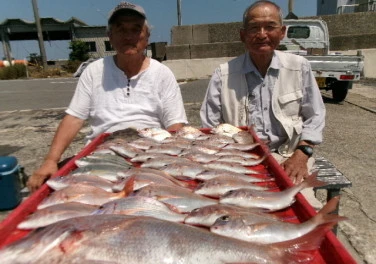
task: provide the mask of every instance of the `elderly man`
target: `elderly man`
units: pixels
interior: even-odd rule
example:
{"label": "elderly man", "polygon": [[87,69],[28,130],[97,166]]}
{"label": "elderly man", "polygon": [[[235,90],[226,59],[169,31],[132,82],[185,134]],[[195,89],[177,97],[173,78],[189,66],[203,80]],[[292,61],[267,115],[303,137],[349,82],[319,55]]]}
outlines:
{"label": "elderly man", "polygon": [[35,191],[52,175],[58,170],[58,163],[62,155],[82,127],[85,120],[89,119],[92,131],[88,138],[92,139],[104,132],[112,132],[130,127],[138,128],[155,127],[160,127],[170,130],[176,130],[182,127],[187,121],[180,89],[173,74],[168,68],[157,61],[145,56],[145,51],[147,47],[150,34],[150,30],[144,9],[140,6],[126,2],[121,2],[110,14],[107,31],[110,42],[115,51],[116,55],[103,58],[91,63],[84,71],[79,80],[75,93],[63,119],[58,128],[49,151],[42,165],[29,179],[28,186],[31,191]]}
{"label": "elderly man", "polygon": [[294,183],[299,183],[309,175],[309,169],[315,161],[312,157],[314,146],[322,142],[322,133],[325,123],[325,109],[322,99],[309,63],[305,58],[276,50],[287,31],[282,21],[283,17],[280,7],[271,1],[257,1],[245,10],[243,18],[243,27],[240,31],[240,37],[246,48],[246,53],[222,65],[216,69],[210,81],[200,114],[203,127],[212,127],[222,123],[228,123],[238,126],[254,125],[258,137],[267,142],[274,155]]}

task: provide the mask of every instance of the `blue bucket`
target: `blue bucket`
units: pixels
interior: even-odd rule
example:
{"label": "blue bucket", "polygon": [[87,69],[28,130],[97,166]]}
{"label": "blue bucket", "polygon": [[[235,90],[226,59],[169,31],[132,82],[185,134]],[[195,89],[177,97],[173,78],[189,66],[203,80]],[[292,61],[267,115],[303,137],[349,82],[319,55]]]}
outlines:
{"label": "blue bucket", "polygon": [[12,156],[0,156],[0,210],[9,210],[14,208],[22,201],[21,192],[20,171],[20,167],[16,158]]}

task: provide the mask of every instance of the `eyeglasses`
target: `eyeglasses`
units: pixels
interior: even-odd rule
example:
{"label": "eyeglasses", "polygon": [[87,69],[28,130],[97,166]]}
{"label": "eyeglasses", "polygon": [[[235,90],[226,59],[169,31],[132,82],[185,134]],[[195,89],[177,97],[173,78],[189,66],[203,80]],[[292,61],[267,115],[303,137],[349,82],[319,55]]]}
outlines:
{"label": "eyeglasses", "polygon": [[244,28],[242,29],[248,34],[254,34],[261,33],[263,30],[266,33],[270,33],[275,31],[281,28],[281,26],[277,25],[268,25],[264,26],[256,25],[251,25]]}

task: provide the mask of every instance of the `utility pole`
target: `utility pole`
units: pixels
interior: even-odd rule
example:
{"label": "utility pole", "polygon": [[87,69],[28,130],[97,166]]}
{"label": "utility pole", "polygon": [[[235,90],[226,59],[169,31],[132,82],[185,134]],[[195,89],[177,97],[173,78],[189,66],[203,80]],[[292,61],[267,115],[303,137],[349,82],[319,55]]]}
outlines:
{"label": "utility pole", "polygon": [[37,0],[32,0],[33,9],[34,13],[35,21],[37,28],[38,41],[40,50],[44,71],[47,67],[46,54],[44,44],[42,29],[40,21],[40,19],[37,4]]}
{"label": "utility pole", "polygon": [[178,22],[178,26],[181,26],[182,22],[181,13],[181,0],[177,0],[177,6]]}

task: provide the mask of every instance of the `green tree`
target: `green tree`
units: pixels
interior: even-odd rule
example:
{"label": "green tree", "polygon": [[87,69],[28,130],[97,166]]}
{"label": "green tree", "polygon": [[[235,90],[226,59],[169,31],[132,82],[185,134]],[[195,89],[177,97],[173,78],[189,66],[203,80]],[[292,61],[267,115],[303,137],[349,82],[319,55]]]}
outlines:
{"label": "green tree", "polygon": [[78,40],[79,41],[74,41],[70,42],[69,49],[71,49],[72,50],[69,55],[69,60],[72,61],[80,61],[82,62],[87,60],[90,58],[89,53],[89,47],[86,42],[85,42]]}

